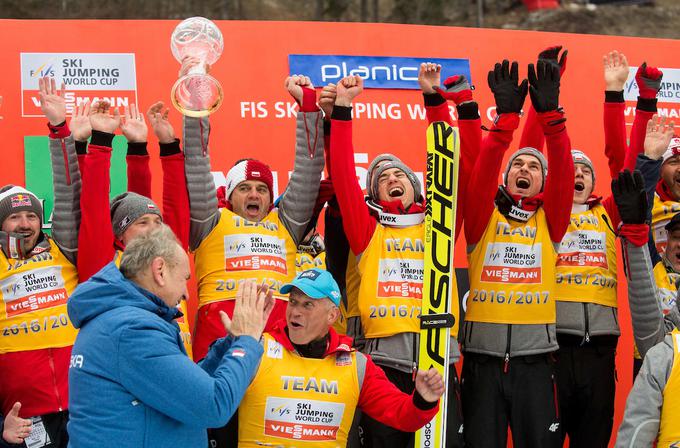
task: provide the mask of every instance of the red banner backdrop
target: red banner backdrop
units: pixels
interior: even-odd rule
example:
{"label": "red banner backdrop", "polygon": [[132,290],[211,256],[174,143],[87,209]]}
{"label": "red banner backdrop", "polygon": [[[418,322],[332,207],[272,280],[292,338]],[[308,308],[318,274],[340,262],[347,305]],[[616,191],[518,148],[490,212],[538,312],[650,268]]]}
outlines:
{"label": "red banner backdrop", "polygon": [[[496,61],[504,58],[521,61],[521,77],[526,75],[526,67],[546,45],[562,44],[569,50],[568,66],[563,80],[561,101],[567,113],[567,123],[573,146],[589,153],[599,174],[596,192],[608,195],[607,165],[603,153],[602,106],[603,98],[602,55],[614,48],[625,53],[633,67],[646,61],[667,71],[660,107],[666,114],[677,117],[680,88],[672,62],[680,52],[680,41],[530,32],[401,25],[273,22],[221,22],[217,22],[225,38],[224,53],[211,71],[225,89],[225,100],[220,110],[212,116],[212,169],[225,172],[238,158],[255,157],[267,161],[278,174],[278,191],[282,191],[294,158],[294,108],[282,82],[289,72],[288,59],[289,54],[381,56],[418,58],[426,61],[432,58],[468,59],[484,123],[489,125],[494,101],[486,85],[486,74]],[[112,96],[119,105],[137,101],[143,110],[157,100],[169,102],[169,93],[180,66],[171,55],[169,40],[177,21],[0,21],[0,47],[4,68],[0,73],[0,93],[4,98],[0,127],[3,137],[3,168],[0,183],[24,184],[24,136],[46,135],[45,119],[36,117],[35,86],[41,73],[70,76],[69,99],[71,103],[82,97]],[[394,152],[417,171],[425,170],[425,123],[421,96],[418,90],[367,89],[357,101],[355,129],[358,174],[364,173],[369,161],[378,153]],[[622,336],[618,356],[618,383],[615,430],[621,418],[626,396],[632,384],[632,338],[624,281],[620,283]],[[152,161],[154,198],[160,199],[160,163],[155,156]],[[465,266],[464,241],[458,241],[456,256],[457,266]],[[635,85],[626,84],[626,99],[635,100]],[[181,135],[181,116],[172,110],[172,121]],[[635,101],[628,101],[627,122],[632,122]],[[150,153],[155,155],[157,146],[150,135]]]}

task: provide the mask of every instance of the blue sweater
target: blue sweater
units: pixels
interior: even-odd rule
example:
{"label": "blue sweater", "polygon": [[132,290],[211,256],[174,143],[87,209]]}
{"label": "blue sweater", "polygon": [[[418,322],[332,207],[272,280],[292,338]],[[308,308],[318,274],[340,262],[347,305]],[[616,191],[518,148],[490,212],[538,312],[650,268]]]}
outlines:
{"label": "blue sweater", "polygon": [[160,298],[124,278],[114,263],[110,263],[89,280],[78,286],[68,303],[68,312],[72,322],[80,330],[73,348],[69,373],[69,447],[77,448],[203,447],[207,446],[206,428],[224,426],[237,408],[256,370],[263,351],[258,341],[248,336],[219,339],[199,366],[195,364],[186,356],[175,319],[180,311],[164,304]]}

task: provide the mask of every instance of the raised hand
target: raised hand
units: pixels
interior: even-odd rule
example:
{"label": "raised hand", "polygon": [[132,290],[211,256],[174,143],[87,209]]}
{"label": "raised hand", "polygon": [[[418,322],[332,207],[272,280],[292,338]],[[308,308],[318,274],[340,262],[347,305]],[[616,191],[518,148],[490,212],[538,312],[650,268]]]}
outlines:
{"label": "raised hand", "polygon": [[3,427],[2,438],[7,442],[14,444],[23,444],[25,438],[29,436],[32,428],[32,421],[29,419],[24,419],[19,417],[19,413],[21,406],[20,402],[15,403],[10,411],[5,418]]}
{"label": "raised hand", "polygon": [[534,64],[529,64],[528,70],[529,88],[529,92],[534,109],[538,112],[545,112],[557,110],[559,106],[560,74],[560,70],[559,66],[543,60],[539,59],[534,70]]}
{"label": "raised hand", "polygon": [[236,295],[233,315],[231,319],[222,311],[220,311],[220,317],[225,328],[229,333],[235,336],[247,335],[259,340],[274,305],[273,291],[265,286],[258,286],[254,280],[249,279],[240,283]]}
{"label": "raised hand", "polygon": [[85,100],[74,107],[69,125],[71,131],[74,139],[77,141],[87,141],[92,133],[92,128],[89,115],[90,115],[91,104],[89,100]]}
{"label": "raised hand", "polygon": [[360,76],[356,75],[354,76],[349,76],[342,79],[336,86],[337,95],[336,100],[336,105],[347,107],[351,105],[353,99],[363,91],[363,80]]}
{"label": "raised hand", "polygon": [[495,98],[497,114],[508,113],[517,113],[521,112],[527,93],[527,81],[526,79],[519,83],[518,68],[517,61],[510,64],[508,60],[503,60],[502,63],[496,63],[493,70],[488,72],[488,84]]}
{"label": "raised hand", "polygon": [[330,121],[332,110],[336,100],[337,93],[336,84],[330,83],[323,87],[320,94],[318,103],[324,114],[324,118]]}
{"label": "raised hand", "polygon": [[612,193],[620,215],[621,219],[624,224],[641,224],[645,223],[647,214],[647,197],[643,178],[640,171],[636,170],[632,173],[627,169],[619,173],[618,178],[614,178],[611,183]]}
{"label": "raised hand", "polygon": [[428,62],[426,63],[421,63],[418,75],[418,82],[421,89],[425,94],[431,94],[436,92],[434,88],[440,86],[441,80],[441,65]]}
{"label": "raised hand", "polygon": [[607,91],[622,91],[629,74],[629,68],[626,56],[624,54],[614,50],[603,56],[604,78]]}
{"label": "raised hand", "polygon": [[473,101],[472,92],[472,88],[464,75],[455,75],[447,78],[444,82],[446,90],[442,90],[440,87],[436,86],[433,89],[445,98],[452,101],[457,105],[458,105]]}
{"label": "raised hand", "polygon": [[158,101],[151,106],[147,112],[147,119],[160,143],[165,144],[174,142],[176,138],[172,124],[168,121],[169,110],[162,101]]}
{"label": "raised hand", "polygon": [[65,122],[66,116],[66,110],[64,96],[64,86],[63,82],[60,90],[57,89],[55,79],[47,76],[39,79],[39,86],[40,106],[43,113],[46,117],[51,125],[55,126]]}
{"label": "raised hand", "polygon": [[438,401],[445,391],[445,384],[442,375],[433,368],[430,368],[428,371],[418,370],[415,382],[415,387],[419,394],[428,402],[434,402]]}
{"label": "raised hand", "polygon": [[566,50],[563,51],[561,56],[558,58],[560,50],[563,50],[561,45],[556,46],[552,46],[545,49],[539,53],[538,58],[539,60],[543,60],[557,65],[560,69],[560,75],[562,75],[566,69],[568,51]]}
{"label": "raised hand", "polygon": [[661,86],[661,81],[664,73],[657,68],[647,66],[646,62],[644,62],[638,69],[635,76],[636,84],[638,85],[639,95],[642,98],[651,99],[655,98]]}
{"label": "raised hand", "polygon": [[132,103],[129,108],[125,106],[123,115],[121,118],[120,128],[122,133],[128,141],[137,143],[142,142],[146,142],[148,138],[148,128],[144,120],[144,116],[138,109],[134,103]]}
{"label": "raised hand", "polygon": [[654,160],[661,159],[668,147],[674,134],[674,122],[669,120],[665,117],[660,118],[655,114],[647,124],[644,146],[644,152],[647,157]]}
{"label": "raised hand", "polygon": [[[180,69],[178,73],[178,79],[188,74],[191,69],[195,67],[201,63],[201,59],[193,56],[185,56],[182,60],[182,64]],[[206,65],[206,73],[210,70],[210,66]]]}
{"label": "raised hand", "polygon": [[308,88],[313,89],[314,87],[311,80],[308,76],[300,75],[294,75],[286,78],[284,83],[285,87],[293,98],[301,105],[303,100],[303,92],[302,88]]}
{"label": "raised hand", "polygon": [[110,104],[107,100],[100,100],[92,105],[90,111],[90,122],[93,130],[108,133],[114,133],[116,129],[120,126],[120,114],[117,107],[113,109],[113,114],[109,114]]}

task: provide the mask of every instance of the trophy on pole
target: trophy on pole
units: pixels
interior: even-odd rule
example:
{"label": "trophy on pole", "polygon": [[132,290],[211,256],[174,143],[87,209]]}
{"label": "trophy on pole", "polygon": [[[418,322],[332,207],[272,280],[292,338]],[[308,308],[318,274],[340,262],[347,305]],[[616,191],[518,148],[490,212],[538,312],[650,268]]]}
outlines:
{"label": "trophy on pole", "polygon": [[190,68],[187,73],[176,81],[171,90],[171,99],[174,106],[184,115],[194,117],[203,117],[215,112],[220,106],[223,100],[223,91],[219,82],[207,73],[207,66],[214,64],[220,57],[224,47],[223,36],[216,24],[210,20],[202,17],[192,17],[181,22],[175,29],[171,38],[171,48],[173,56],[181,63],[184,57],[191,56],[198,58],[202,62]]}

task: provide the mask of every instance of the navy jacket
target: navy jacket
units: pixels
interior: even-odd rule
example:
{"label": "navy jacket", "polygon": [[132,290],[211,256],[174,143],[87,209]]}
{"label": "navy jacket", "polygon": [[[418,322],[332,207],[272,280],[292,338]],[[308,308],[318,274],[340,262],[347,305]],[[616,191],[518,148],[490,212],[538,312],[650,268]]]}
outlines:
{"label": "navy jacket", "polygon": [[218,339],[200,365],[193,363],[186,355],[175,319],[180,311],[164,304],[160,298],[124,278],[114,263],[110,263],[89,280],[78,286],[68,303],[68,313],[73,324],[80,330],[73,348],[69,373],[69,447],[123,448],[162,447],[207,447],[206,428],[224,426],[237,408],[257,368],[263,351],[258,341],[248,336]]}

